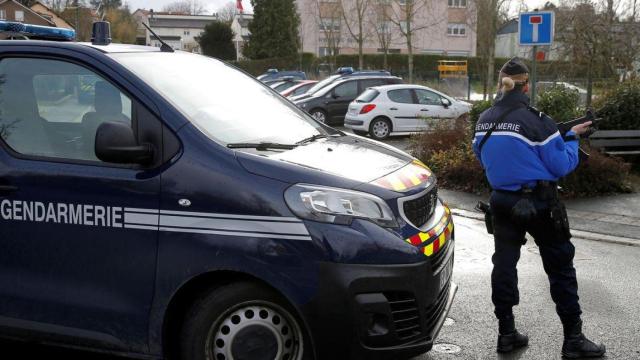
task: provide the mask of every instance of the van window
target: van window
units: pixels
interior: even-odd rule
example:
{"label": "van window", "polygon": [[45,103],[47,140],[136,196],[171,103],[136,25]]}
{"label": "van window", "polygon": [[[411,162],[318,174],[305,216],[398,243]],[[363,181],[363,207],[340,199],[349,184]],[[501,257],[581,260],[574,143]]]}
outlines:
{"label": "van window", "polygon": [[363,79],[365,80],[360,80],[362,90],[372,87],[388,84],[386,83],[388,82],[384,79]]}
{"label": "van window", "polygon": [[358,94],[357,81],[349,81],[344,83],[337,86],[334,90],[334,94],[339,97],[342,98],[355,98]]}
{"label": "van window", "polygon": [[87,160],[98,161],[94,149],[95,137],[98,126],[105,121],[116,121],[131,125],[132,111],[131,100],[110,83],[88,69],[74,64],[56,60],[26,58],[8,58],[0,61],[0,135],[6,144],[19,153],[26,155],[44,156],[74,160]]}

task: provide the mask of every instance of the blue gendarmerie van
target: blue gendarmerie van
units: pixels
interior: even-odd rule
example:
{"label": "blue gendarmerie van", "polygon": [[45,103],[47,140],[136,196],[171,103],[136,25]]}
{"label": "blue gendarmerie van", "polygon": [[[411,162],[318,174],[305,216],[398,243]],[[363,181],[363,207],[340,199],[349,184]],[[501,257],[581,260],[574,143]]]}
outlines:
{"label": "blue gendarmerie van", "polygon": [[[437,196],[436,178],[426,166],[398,149],[364,138],[347,134],[317,122],[259,81],[227,64],[208,57],[162,48],[112,44],[98,33],[92,43],[33,40],[2,40],[0,46],[0,336],[109,352],[133,357],[190,360],[261,360],[400,359],[429,351],[448,313],[457,288],[451,281],[454,252],[454,230],[450,211]],[[29,29],[13,28],[8,37],[22,37]],[[46,38],[46,29],[34,29],[38,38]]]}

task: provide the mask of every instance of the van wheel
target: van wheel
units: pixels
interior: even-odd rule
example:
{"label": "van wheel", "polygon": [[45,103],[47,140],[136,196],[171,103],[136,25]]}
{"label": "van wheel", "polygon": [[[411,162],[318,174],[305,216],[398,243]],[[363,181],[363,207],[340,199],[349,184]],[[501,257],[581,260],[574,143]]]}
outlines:
{"label": "van wheel", "polygon": [[319,122],[327,124],[328,119],[328,115],[327,114],[324,110],[320,109],[315,109],[310,112],[310,113],[313,118]]}
{"label": "van wheel", "polygon": [[376,118],[370,123],[369,133],[374,139],[378,140],[382,140],[387,138],[391,134],[392,129],[390,121],[384,118]]}
{"label": "van wheel", "polygon": [[304,351],[310,352],[310,349],[305,349],[305,340],[299,321],[293,316],[289,306],[273,291],[265,287],[247,282],[240,282],[223,286],[212,291],[197,301],[187,313],[183,325],[180,343],[181,360],[303,360]]}

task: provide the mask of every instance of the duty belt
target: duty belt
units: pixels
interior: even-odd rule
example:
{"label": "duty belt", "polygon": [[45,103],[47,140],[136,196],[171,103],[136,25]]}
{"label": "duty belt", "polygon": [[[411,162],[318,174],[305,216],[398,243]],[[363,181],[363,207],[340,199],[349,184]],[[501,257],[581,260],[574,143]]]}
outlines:
{"label": "duty belt", "polygon": [[541,180],[536,182],[536,186],[532,188],[530,187],[524,186],[520,189],[515,191],[503,190],[498,189],[493,191],[501,193],[515,195],[522,195],[520,196],[528,195],[534,198],[545,200],[552,200],[558,198],[558,186],[557,182]]}

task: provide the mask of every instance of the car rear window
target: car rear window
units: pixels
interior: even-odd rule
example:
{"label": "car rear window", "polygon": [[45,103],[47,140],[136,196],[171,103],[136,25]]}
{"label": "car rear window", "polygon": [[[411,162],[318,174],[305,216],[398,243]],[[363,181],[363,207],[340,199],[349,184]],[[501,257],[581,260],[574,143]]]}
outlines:
{"label": "car rear window", "polygon": [[373,101],[379,94],[377,90],[370,88],[364,91],[356,100],[356,102],[360,103],[369,102]]}

